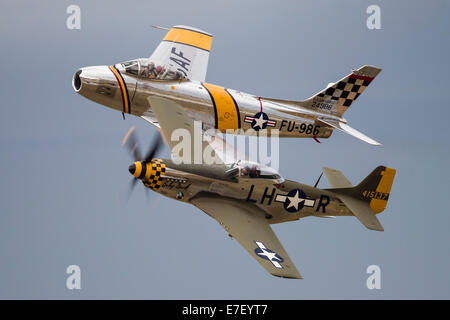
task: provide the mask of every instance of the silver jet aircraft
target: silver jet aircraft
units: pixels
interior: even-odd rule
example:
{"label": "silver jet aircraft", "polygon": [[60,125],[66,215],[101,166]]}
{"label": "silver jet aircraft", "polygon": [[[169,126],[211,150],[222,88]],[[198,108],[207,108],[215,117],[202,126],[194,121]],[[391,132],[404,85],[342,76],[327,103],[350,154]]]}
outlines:
{"label": "silver jet aircraft", "polygon": [[228,132],[251,135],[258,134],[260,130],[267,129],[269,136],[272,130],[277,129],[280,137],[298,137],[318,139],[330,137],[334,129],[338,129],[373,145],[379,145],[379,143],[349,126],[343,116],[345,112],[379,73],[381,69],[371,66],[363,66],[336,82],[330,84],[318,93],[303,101],[292,101],[260,97],[205,82],[207,68],[213,35],[198,29],[186,26],[173,26],[167,33],[160,44],[149,58],[142,58],[107,66],[95,66],[82,68],[75,72],[72,82],[75,91],[85,97],[126,114],[130,114],[140,117],[159,128],[159,123],[155,117],[152,106],[148,101],[148,96],[159,96],[181,105],[190,118],[203,122],[203,130],[213,129],[223,133]]}

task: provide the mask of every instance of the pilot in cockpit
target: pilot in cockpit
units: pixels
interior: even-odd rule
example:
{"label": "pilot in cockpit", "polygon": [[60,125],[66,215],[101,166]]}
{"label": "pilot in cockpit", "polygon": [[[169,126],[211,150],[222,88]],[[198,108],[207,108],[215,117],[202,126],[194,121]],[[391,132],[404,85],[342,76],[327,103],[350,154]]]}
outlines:
{"label": "pilot in cockpit", "polygon": [[273,180],[277,183],[282,183],[284,180],[278,173],[277,171],[270,167],[264,166],[260,164],[251,162],[245,162],[240,160],[235,163],[231,169],[229,170],[231,175],[233,173],[235,168],[239,168],[239,177],[245,179],[268,179]]}
{"label": "pilot in cockpit", "polygon": [[250,166],[245,166],[245,167],[241,169],[241,175],[244,176],[248,176],[251,178],[257,178],[258,176],[258,171],[256,165],[248,165]]}
{"label": "pilot in cockpit", "polygon": [[141,67],[140,77],[147,78],[149,78],[150,71],[149,69],[149,65],[147,65],[143,64]]}
{"label": "pilot in cockpit", "polygon": [[180,71],[174,70],[167,66],[163,65],[156,64],[153,62],[147,60],[143,58],[125,62],[120,65],[124,68],[124,72],[129,75],[143,79],[158,80],[182,80],[187,79]]}

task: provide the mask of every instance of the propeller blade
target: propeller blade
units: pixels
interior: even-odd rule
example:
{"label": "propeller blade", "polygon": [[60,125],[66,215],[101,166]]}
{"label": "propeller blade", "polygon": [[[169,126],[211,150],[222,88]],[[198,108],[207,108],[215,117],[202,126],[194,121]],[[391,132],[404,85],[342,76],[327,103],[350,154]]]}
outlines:
{"label": "propeller blade", "polygon": [[145,191],[146,201],[148,203],[150,203],[150,192],[149,188],[148,188],[144,186],[145,187]]}
{"label": "propeller blade", "polygon": [[152,143],[149,151],[144,159],[144,163],[150,162],[153,158],[159,149],[162,141],[161,135],[158,133],[154,139]]}
{"label": "propeller blade", "polygon": [[[153,140],[149,150],[143,161],[142,159],[138,143],[138,140],[135,132],[135,128],[134,126],[129,129],[123,140],[123,145],[129,150],[133,157],[135,161],[140,162],[144,165],[148,162],[150,162],[158,151],[163,141],[160,133],[157,134]],[[129,192],[129,198],[139,179],[134,177],[131,181]],[[128,169],[133,176],[136,169],[136,164],[131,164]],[[149,189],[145,187],[147,202],[150,200]]]}
{"label": "propeller blade", "polygon": [[139,161],[142,159],[141,156],[140,150],[138,144],[136,134],[134,133],[135,129],[135,127],[134,126],[129,129],[123,140],[123,144],[129,151],[132,155],[135,161]]}
{"label": "propeller blade", "polygon": [[139,179],[135,178],[131,180],[131,182],[129,190],[129,194],[128,196],[130,197],[132,193],[132,192],[134,189],[138,180]]}

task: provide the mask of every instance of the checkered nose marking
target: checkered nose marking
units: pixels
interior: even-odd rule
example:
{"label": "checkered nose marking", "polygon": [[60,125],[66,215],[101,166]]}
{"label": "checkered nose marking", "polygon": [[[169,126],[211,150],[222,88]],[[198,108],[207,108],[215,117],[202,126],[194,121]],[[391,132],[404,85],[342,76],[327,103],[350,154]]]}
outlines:
{"label": "checkered nose marking", "polygon": [[162,179],[161,179],[165,174],[166,169],[166,165],[164,163],[161,159],[154,159],[150,162],[146,164],[146,171],[145,176],[143,180],[144,185],[149,188],[153,190],[156,190],[160,188],[162,184]]}

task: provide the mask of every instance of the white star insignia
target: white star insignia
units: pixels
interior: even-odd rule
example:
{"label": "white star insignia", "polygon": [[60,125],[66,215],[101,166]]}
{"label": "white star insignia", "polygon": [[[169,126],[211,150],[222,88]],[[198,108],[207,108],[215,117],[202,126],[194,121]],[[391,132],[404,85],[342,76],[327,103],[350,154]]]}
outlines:
{"label": "white star insignia", "polygon": [[263,118],[263,114],[261,113],[259,118],[254,118],[254,119],[256,122],[254,126],[253,125],[254,130],[257,126],[258,127],[262,129],[264,124],[268,121],[264,119]]}
{"label": "white star insignia", "polygon": [[260,250],[264,251],[262,253],[258,253],[258,255],[267,257],[271,262],[276,261],[281,261],[281,259],[280,259],[275,255],[277,254],[273,252],[269,252],[263,249]]}
{"label": "white star insignia", "polygon": [[306,200],[299,197],[299,191],[297,190],[295,195],[292,197],[287,197],[288,201],[289,199],[289,204],[287,208],[287,209],[291,207],[295,207],[296,210],[298,210],[299,203],[300,203]]}

